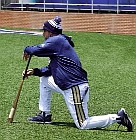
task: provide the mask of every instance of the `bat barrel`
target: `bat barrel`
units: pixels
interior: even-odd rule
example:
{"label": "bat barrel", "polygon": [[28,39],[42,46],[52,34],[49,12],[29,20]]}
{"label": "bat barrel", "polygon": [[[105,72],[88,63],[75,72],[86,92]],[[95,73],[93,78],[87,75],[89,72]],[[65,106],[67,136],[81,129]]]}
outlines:
{"label": "bat barrel", "polygon": [[8,118],[8,122],[11,123],[13,122],[13,118]]}
{"label": "bat barrel", "polygon": [[15,112],[15,109],[13,108],[12,107],[8,118],[8,122],[12,123],[13,121],[14,116]]}

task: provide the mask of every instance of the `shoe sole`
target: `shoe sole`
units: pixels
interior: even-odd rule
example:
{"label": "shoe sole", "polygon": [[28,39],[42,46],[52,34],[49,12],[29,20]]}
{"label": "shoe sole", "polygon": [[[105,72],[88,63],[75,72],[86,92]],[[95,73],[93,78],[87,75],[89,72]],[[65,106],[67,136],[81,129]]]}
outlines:
{"label": "shoe sole", "polygon": [[51,124],[53,122],[46,122],[34,121],[27,119],[28,121],[32,123],[43,124]]}
{"label": "shoe sole", "polygon": [[41,122],[33,121],[27,120],[32,123],[43,124],[51,124],[53,122]]}

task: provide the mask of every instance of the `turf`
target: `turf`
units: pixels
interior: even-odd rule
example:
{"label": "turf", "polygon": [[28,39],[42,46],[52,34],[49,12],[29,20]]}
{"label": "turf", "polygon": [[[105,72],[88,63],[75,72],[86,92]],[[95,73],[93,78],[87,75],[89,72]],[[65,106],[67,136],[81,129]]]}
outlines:
{"label": "turf", "polygon": [[[43,40],[43,36],[37,36],[13,34],[0,34],[0,93],[1,97],[0,114],[0,139],[3,140],[58,140],[90,140],[135,140],[136,138],[135,130],[131,133],[126,132],[126,128],[122,127],[122,126],[117,130],[118,125],[113,123],[113,125],[101,130],[80,130],[76,128],[70,115],[65,104],[63,97],[57,93],[53,93],[52,100],[52,104],[51,108],[53,116],[53,124],[44,125],[32,123],[27,122],[27,117],[35,115],[35,113],[39,111],[38,109],[39,89],[39,77],[31,77],[27,80],[24,83],[14,120],[14,123],[10,124],[7,122],[8,114],[12,106],[12,104],[15,98],[22,79],[21,73],[26,68],[26,62],[22,60],[22,53],[25,46],[37,44],[41,43]],[[75,49],[79,56],[81,61],[84,68],[88,73],[88,77],[90,88],[90,100],[88,104],[89,111],[89,115],[102,115],[112,113],[116,113],[119,108],[124,107],[130,115],[135,124],[136,118],[136,36],[118,35],[95,33],[71,32],[67,32],[68,35],[72,36],[75,43]],[[48,58],[41,58],[33,57],[30,66],[31,68],[44,66],[48,64]]]}

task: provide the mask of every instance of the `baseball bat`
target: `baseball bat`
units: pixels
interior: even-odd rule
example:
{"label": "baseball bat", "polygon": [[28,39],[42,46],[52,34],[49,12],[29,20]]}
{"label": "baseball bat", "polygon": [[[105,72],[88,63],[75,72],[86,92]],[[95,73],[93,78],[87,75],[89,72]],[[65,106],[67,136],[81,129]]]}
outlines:
{"label": "baseball bat", "polygon": [[31,58],[31,54],[30,56],[27,63],[25,70],[25,75],[24,73],[23,78],[20,84],[20,86],[16,97],[13,103],[13,105],[10,111],[8,119],[9,124],[10,123],[14,122],[13,121],[16,110],[18,102],[22,88],[24,82],[27,72],[30,62]]}

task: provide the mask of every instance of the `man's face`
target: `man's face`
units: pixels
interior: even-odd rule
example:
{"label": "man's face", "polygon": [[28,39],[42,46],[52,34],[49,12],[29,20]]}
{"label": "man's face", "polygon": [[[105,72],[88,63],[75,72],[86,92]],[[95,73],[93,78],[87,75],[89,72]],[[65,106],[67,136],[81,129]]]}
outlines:
{"label": "man's face", "polygon": [[46,30],[44,30],[43,33],[44,38],[47,39],[51,36],[52,33]]}

